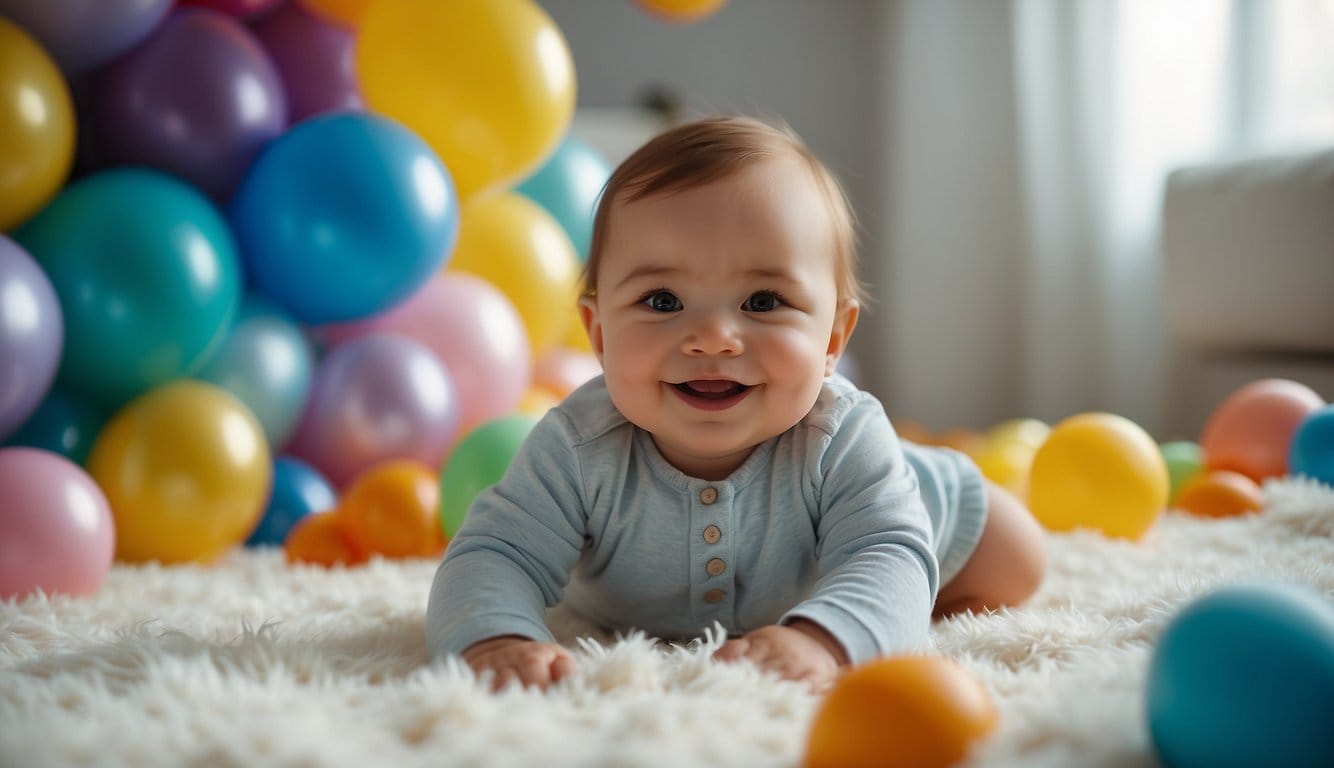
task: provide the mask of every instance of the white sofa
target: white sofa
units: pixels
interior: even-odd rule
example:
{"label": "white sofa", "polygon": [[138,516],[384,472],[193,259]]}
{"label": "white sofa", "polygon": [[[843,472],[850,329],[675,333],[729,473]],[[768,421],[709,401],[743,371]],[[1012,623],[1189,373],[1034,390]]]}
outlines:
{"label": "white sofa", "polygon": [[1171,438],[1196,439],[1211,410],[1232,390],[1254,379],[1276,375],[1307,383],[1328,400],[1334,400],[1334,150],[1296,155],[1260,158],[1179,169],[1169,175],[1164,195],[1162,229],[1163,291],[1172,355],[1162,418]]}

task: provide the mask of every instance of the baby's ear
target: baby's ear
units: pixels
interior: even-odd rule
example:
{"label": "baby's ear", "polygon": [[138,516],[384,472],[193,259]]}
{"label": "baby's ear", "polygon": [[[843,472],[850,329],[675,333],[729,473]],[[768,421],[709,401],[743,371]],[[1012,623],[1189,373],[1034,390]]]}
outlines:
{"label": "baby's ear", "polygon": [[825,375],[830,376],[835,372],[839,359],[844,352],[857,324],[860,309],[859,302],[854,299],[846,299],[841,301],[835,315],[831,330],[826,357],[826,368]]}
{"label": "baby's ear", "polygon": [[603,345],[602,330],[598,312],[596,297],[585,295],[578,299],[578,309],[580,317],[590,343],[590,347],[601,364],[603,360]]}

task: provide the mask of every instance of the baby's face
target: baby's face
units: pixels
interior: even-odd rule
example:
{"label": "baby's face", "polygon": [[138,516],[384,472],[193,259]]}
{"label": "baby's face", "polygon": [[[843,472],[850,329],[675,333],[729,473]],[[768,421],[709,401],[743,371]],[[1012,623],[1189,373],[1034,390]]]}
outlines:
{"label": "baby's face", "polygon": [[733,176],[693,189],[615,205],[604,242],[595,295],[580,302],[593,347],[602,361],[611,398],[627,419],[651,433],[665,458],[688,475],[720,480],[741,464],[755,446],[795,425],[811,408],[855,324],[856,306],[839,308],[831,234],[827,209],[807,169],[794,158],[762,161]]}

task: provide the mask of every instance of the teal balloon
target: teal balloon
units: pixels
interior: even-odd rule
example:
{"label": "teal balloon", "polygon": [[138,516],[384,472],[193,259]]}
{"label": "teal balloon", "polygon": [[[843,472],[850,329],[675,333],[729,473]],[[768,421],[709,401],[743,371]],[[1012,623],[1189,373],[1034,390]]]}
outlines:
{"label": "teal balloon", "polygon": [[591,242],[594,216],[599,196],[611,173],[611,168],[603,157],[590,146],[572,135],[568,135],[543,166],[515,189],[544,208],[558,221],[569,236],[581,260],[586,262]]}
{"label": "teal balloon", "polygon": [[295,429],[309,392],[315,355],[312,343],[288,313],[269,301],[254,294],[248,294],[244,298],[239,312],[219,350],[195,377],[215,384],[229,391],[249,407],[258,420],[270,445],[276,449],[284,445]]}
{"label": "teal balloon", "polygon": [[129,168],[98,173],[73,184],[15,234],[46,272],[59,298],[65,323],[65,346],[56,382],[110,410],[165,382],[193,374],[206,363],[224,337],[240,302],[241,282],[237,251],[224,217],[204,195],[186,183],[157,171]]}
{"label": "teal balloon", "polygon": [[9,446],[21,446],[37,448],[60,454],[80,465],[84,463],[99,432],[107,419],[107,415],[87,400],[54,387],[33,413],[5,443]]}
{"label": "teal balloon", "polygon": [[1153,653],[1146,688],[1146,709],[1151,739],[1161,764],[1167,767],[1224,768],[1269,765],[1290,768],[1326,768],[1334,765],[1334,728],[1330,727],[1334,704],[1334,605],[1328,597],[1309,588],[1287,585],[1254,584],[1224,587],[1191,603],[1168,623]]}
{"label": "teal balloon", "polygon": [[447,536],[453,537],[461,526],[473,501],[483,490],[499,481],[537,421],[535,416],[517,414],[488,421],[469,432],[452,450],[441,471],[439,511],[442,526]]}

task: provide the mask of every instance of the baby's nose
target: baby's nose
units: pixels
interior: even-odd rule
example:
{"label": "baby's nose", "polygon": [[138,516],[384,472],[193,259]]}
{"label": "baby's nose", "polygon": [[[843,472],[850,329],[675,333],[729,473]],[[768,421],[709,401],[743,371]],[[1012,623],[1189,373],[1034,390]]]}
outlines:
{"label": "baby's nose", "polygon": [[739,329],[734,321],[722,313],[709,313],[702,316],[692,326],[683,343],[683,350],[686,354],[699,355],[732,355],[739,354],[743,347]]}

